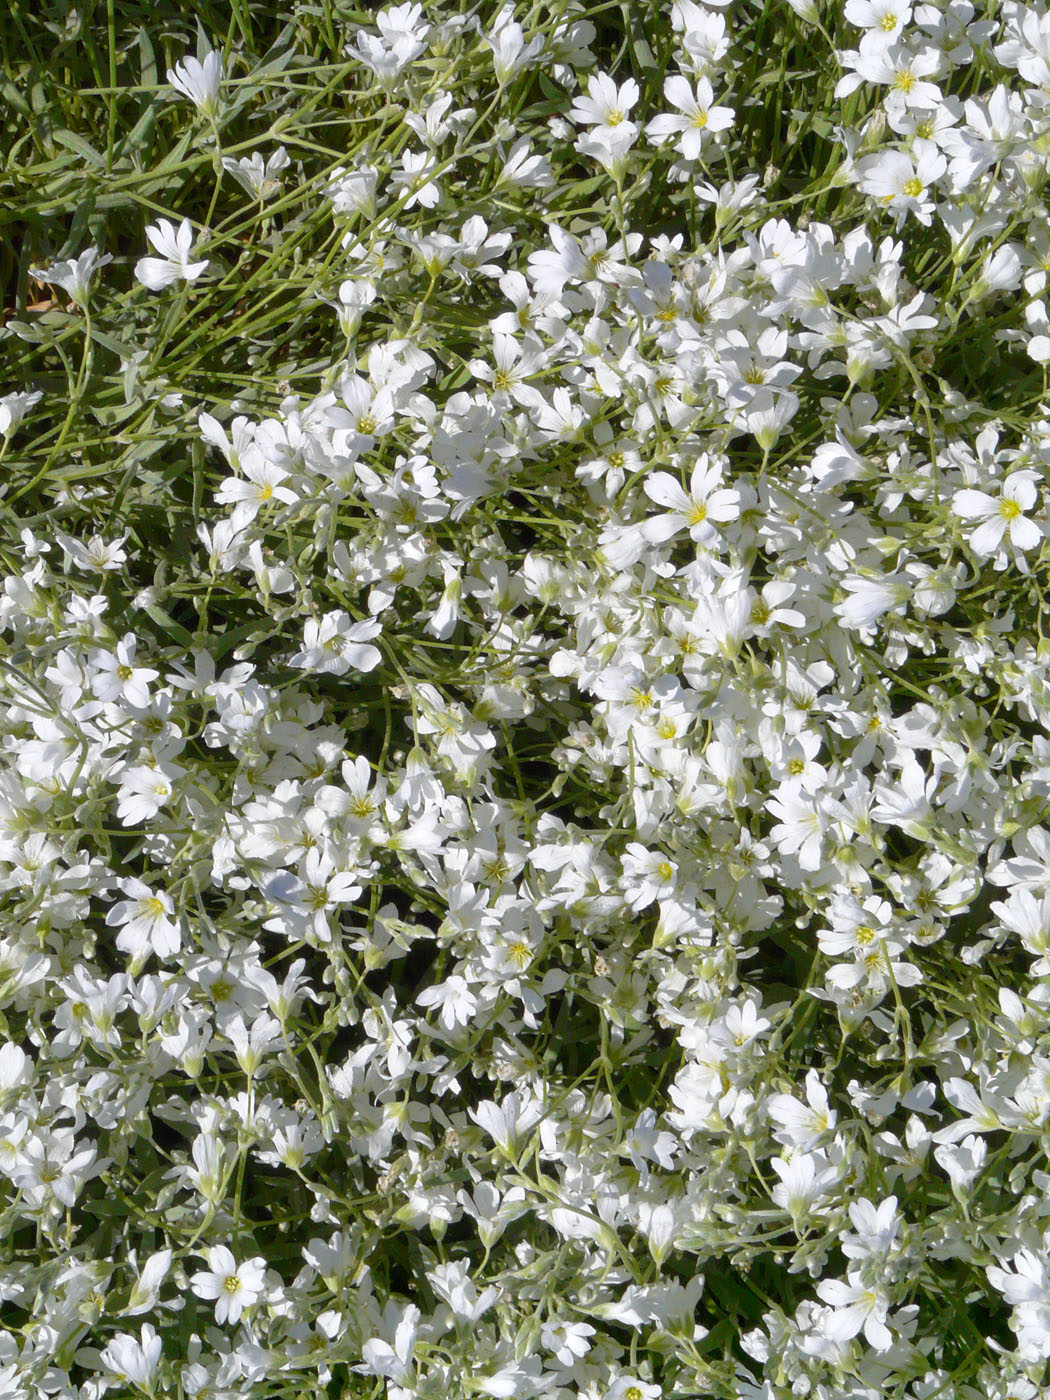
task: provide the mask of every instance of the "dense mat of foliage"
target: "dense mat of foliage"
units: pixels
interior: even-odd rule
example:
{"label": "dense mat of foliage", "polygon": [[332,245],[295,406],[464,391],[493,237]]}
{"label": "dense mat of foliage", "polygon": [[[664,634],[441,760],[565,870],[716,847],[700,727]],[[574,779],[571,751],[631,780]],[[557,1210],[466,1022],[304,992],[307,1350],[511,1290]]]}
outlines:
{"label": "dense mat of foliage", "polygon": [[1050,214],[1050,11],[1014,0],[648,0],[440,1],[354,11],[343,0],[12,3],[1,14],[0,405],[0,1397],[458,1397],[1036,1400],[1050,1359],[1050,444]]}

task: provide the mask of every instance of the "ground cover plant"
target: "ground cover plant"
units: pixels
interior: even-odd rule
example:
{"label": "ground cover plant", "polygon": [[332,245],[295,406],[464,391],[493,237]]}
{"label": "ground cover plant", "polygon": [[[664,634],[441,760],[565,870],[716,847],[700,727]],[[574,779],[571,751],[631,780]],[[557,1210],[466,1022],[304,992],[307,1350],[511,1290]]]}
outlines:
{"label": "ground cover plant", "polygon": [[401,4],[12,0],[0,17],[0,456],[0,1397],[447,1397],[1036,1400],[1050,1360],[1050,519],[1050,213],[1050,11],[1011,0],[708,0]]}

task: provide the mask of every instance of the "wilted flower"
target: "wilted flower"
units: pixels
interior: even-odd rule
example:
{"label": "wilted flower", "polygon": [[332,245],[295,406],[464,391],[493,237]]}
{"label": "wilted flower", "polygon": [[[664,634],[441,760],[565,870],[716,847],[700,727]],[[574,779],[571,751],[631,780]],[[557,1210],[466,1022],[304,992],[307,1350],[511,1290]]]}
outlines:
{"label": "wilted flower", "polygon": [[31,269],[30,274],[37,280],[59,286],[66,291],[75,304],[83,308],[87,306],[90,281],[97,269],[113,261],[112,257],[92,247],[85,250],[75,259],[62,261],[43,269]]}

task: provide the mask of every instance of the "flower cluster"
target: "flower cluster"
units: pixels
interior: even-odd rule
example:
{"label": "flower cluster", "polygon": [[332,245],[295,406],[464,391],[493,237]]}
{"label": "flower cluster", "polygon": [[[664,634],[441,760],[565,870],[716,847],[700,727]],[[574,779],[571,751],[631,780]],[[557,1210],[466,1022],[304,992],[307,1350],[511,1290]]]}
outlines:
{"label": "flower cluster", "polygon": [[[1050,584],[1049,21],[1036,5],[878,0],[459,7],[433,0],[339,20],[340,7],[299,5],[255,51],[240,18],[219,50],[152,56],[131,95],[85,83],[109,152],[60,127],[100,194],[90,242],[34,254],[3,330],[15,388],[0,398],[4,515],[0,528],[0,1258],[0,1372],[9,1395],[443,1398],[1036,1400],[1050,1360],[1050,647],[1042,626]],[[69,197],[62,156],[48,152],[46,214]],[[110,54],[146,54],[145,30]]]}

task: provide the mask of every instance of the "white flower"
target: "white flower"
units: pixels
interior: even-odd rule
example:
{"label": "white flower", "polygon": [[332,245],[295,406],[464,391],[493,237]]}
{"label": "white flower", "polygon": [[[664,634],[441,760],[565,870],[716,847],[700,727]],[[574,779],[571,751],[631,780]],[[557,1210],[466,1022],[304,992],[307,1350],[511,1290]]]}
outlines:
{"label": "white flower", "polygon": [[524,1214],[527,1207],[524,1187],[510,1187],[503,1195],[488,1181],[480,1181],[472,1189],[472,1195],[461,1189],[456,1196],[467,1217],[475,1222],[482,1245],[488,1250],[503,1233],[509,1223]]}
{"label": "white flower", "polygon": [[0,398],[0,435],[6,438],[22,421],[26,413],[32,409],[44,397],[40,390],[30,392],[13,392]]}
{"label": "white flower", "polygon": [[549,1320],[541,1326],[540,1338],[541,1344],[549,1350],[562,1365],[572,1367],[577,1359],[587,1354],[591,1346],[589,1338],[595,1334],[595,1329],[588,1324],[558,1320]]}
{"label": "white flower", "polygon": [[126,897],[111,907],[106,916],[106,926],[119,928],[115,946],[137,958],[150,951],[165,959],[179,952],[181,945],[181,936],[172,898],[164,891],[151,888],[137,878],[127,878],[119,882],[119,888]]}
{"label": "white flower", "polygon": [[616,180],[622,179],[626,170],[628,153],[637,135],[637,129],[633,123],[625,123],[617,128],[599,127],[580,135],[575,143],[575,149],[582,154],[592,157]]}
{"label": "white flower", "polygon": [[876,1287],[869,1287],[860,1280],[860,1275],[850,1271],[848,1283],[837,1280],[823,1280],[817,1287],[818,1296],[833,1309],[822,1324],[822,1332],[833,1341],[847,1341],[862,1331],[869,1345],[877,1352],[885,1351],[893,1345],[893,1335],[885,1324],[889,1306],[888,1298]]}
{"label": "white flower", "polygon": [[475,1285],[468,1275],[469,1264],[465,1259],[457,1262],[440,1265],[427,1272],[427,1278],[437,1295],[450,1306],[455,1316],[471,1322],[478,1320],[492,1305],[500,1295],[500,1290],[492,1285],[479,1293]]}
{"label": "white flower", "polygon": [[919,139],[913,143],[913,155],[893,150],[883,151],[858,161],[856,171],[860,189],[898,216],[898,223],[910,212],[923,224],[931,224],[934,205],[929,191],[947,170],[947,160],[932,142]]}
{"label": "white flower", "polygon": [[522,188],[546,188],[554,183],[554,178],[548,158],[540,152],[534,152],[527,137],[519,137],[514,143],[508,153],[499,177],[499,182]]}
{"label": "white flower", "polygon": [[664,1392],[661,1386],[644,1381],[632,1375],[622,1375],[614,1382],[605,1393],[605,1400],[660,1400]]}
{"label": "white flower", "polygon": [[1015,1309],[1010,1322],[1017,1335],[1019,1353],[1024,1360],[1031,1362],[1043,1362],[1050,1357],[1050,1280],[1045,1263],[1030,1249],[1022,1248],[1013,1257],[1010,1270],[993,1265],[986,1270],[989,1281]]}
{"label": "white flower", "polygon": [[513,19],[513,6],[507,4],[500,11],[495,20],[492,34],[484,34],[484,42],[492,49],[494,69],[497,81],[501,86],[522,69],[533,65],[543,50],[544,40],[543,35],[537,35],[526,43],[522,26]]}
{"label": "white flower", "polygon": [[624,124],[640,93],[638,85],[633,79],[628,79],[619,87],[610,76],[597,72],[588,79],[588,95],[576,98],[568,116],[578,124],[583,124],[612,131]]}
{"label": "white flower", "polygon": [[894,31],[887,31],[892,39],[889,44],[882,43],[881,37],[865,36],[858,51],[842,51],[839,56],[843,66],[853,70],[840,79],[835,89],[835,97],[844,97],[866,83],[888,87],[887,101],[911,108],[928,109],[939,107],[944,99],[937,83],[923,80],[937,73],[942,61],[941,54],[931,45],[917,52],[902,42],[892,42]]}
{"label": "white flower", "polygon": [[97,1151],[94,1145],[80,1146],[71,1128],[53,1130],[30,1138],[21,1145],[21,1156],[16,1166],[9,1168],[11,1179],[29,1202],[38,1207],[51,1198],[69,1209],[75,1205],[81,1188],[87,1180],[99,1173],[103,1166],[97,1159]]}
{"label": "white flower", "polygon": [[865,577],[852,574],[843,579],[842,585],[850,597],[835,606],[835,613],[847,627],[861,630],[870,628],[887,612],[904,610],[912,591],[911,579],[905,573],[895,573],[884,577]]}
{"label": "white flower", "polygon": [[1033,975],[1044,976],[1050,971],[1050,894],[1043,894],[1039,899],[1026,887],[1020,883],[1026,873],[1023,868],[1028,862],[1006,862],[1007,867],[1014,866],[1014,871],[991,872],[996,884],[1012,879],[1015,884],[1006,902],[991,903],[991,912],[997,915],[1004,927],[1017,934],[1026,950],[1038,959],[1032,968]]}
{"label": "white flower", "polygon": [[929,778],[914,757],[909,754],[901,760],[898,782],[893,784],[888,777],[880,778],[875,785],[874,792],[875,801],[871,808],[871,817],[878,822],[898,826],[909,835],[921,841],[928,838],[933,814],[930,802],[939,782],[936,775]]}
{"label": "white flower", "polygon": [[369,279],[346,279],[339,286],[337,303],[328,302],[336,310],[341,330],[348,337],[357,333],[365,309],[375,301],[377,290],[375,282]]}
{"label": "white flower", "polygon": [[706,453],[701,453],[693,468],[688,493],[670,473],[658,472],[646,477],[644,484],[645,494],[654,502],[667,508],[669,513],[649,518],[642,527],[643,536],[652,543],[663,543],[685,529],[695,543],[710,548],[718,538],[716,527],[739,517],[743,497],[739,489],[720,486],[723,470],[720,462],[710,460]]}
{"label": "white flower", "polygon": [[767,1109],[769,1116],[778,1128],[777,1139],[806,1152],[812,1151],[826,1134],[834,1130],[838,1116],[829,1106],[828,1095],[816,1071],[811,1069],[806,1075],[806,1104],[790,1094],[775,1094],[768,1101]]}
{"label": "white flower", "polygon": [[727,129],[733,124],[734,112],[732,108],[715,104],[713,88],[708,78],[700,77],[695,88],[683,75],[673,75],[665,81],[664,96],[677,109],[680,115],[662,114],[651,119],[645,128],[650,140],[665,141],[672,136],[677,136],[676,149],[688,160],[697,160],[700,156],[704,141],[710,135]]}
{"label": "white flower", "polygon": [[406,211],[418,205],[428,209],[434,208],[441,200],[441,188],[434,176],[438,169],[438,158],[431,152],[414,152],[405,150],[401,156],[402,172],[397,172],[391,177],[394,183],[405,188],[409,192],[403,204]]}
{"label": "white flower", "polygon": [[126,561],[127,556],[123,546],[127,538],[127,532],[118,538],[107,542],[101,536],[93,535],[86,544],[60,532],[56,532],[55,537],[68,559],[79,568],[91,571],[105,572],[119,570]]}
{"label": "white flower", "polygon": [[98,650],[91,653],[91,661],[94,668],[91,691],[102,702],[116,701],[134,709],[146,709],[150,703],[149,683],[157,679],[159,674],[154,668],[134,666],[138,640],[130,632],[117,642],[113,652]]}
{"label": "white flower", "polygon": [[280,1021],[264,1012],[254,1020],[249,1031],[241,1015],[233,1016],[225,1027],[225,1034],[233,1046],[239,1065],[246,1075],[253,1076],[269,1051],[283,1043]]}
{"label": "white flower", "polygon": [[381,11],[375,19],[381,34],[373,35],[362,30],[358,33],[356,46],[351,43],[346,45],[346,53],[370,67],[384,86],[390,86],[404,67],[423,52],[430,27],[422,18],[422,5],[415,3],[406,3]]}
{"label": "white flower", "polygon": [[194,237],[189,220],[184,218],[177,229],[169,220],[161,218],[156,225],[148,225],[146,229],[147,238],[160,257],[143,257],[135,265],[135,276],[150,290],[160,290],[179,280],[194,281],[209,267],[208,260],[196,262],[189,260]]}
{"label": "white flower", "polygon": [[427,988],[416,998],[417,1004],[425,1007],[440,1006],[440,1023],[447,1031],[455,1031],[458,1027],[467,1025],[477,1009],[477,1001],[464,979],[460,976],[455,975],[446,979],[444,983]]}
{"label": "white flower", "polygon": [[29,274],[37,280],[62,287],[77,306],[83,307],[87,305],[89,285],[95,270],[113,261],[111,254],[102,254],[92,246],[83,252],[74,260],[65,260],[43,269],[31,269]]}
{"label": "white flower", "polygon": [[[415,1305],[407,1305],[393,1328],[393,1345],[384,1338],[372,1337],[361,1348],[362,1364],[351,1368],[362,1373],[385,1377],[400,1384],[410,1382],[412,1375],[412,1361],[421,1313]],[[399,1389],[395,1393],[404,1397],[407,1391]]]}
{"label": "white flower", "polygon": [[993,1286],[1013,1305],[1036,1301],[1050,1301],[1050,1280],[1045,1263],[1030,1250],[1022,1247],[1011,1260],[1012,1271],[996,1266],[988,1267],[986,1271]]}
{"label": "white flower", "polygon": [[298,498],[294,490],[283,484],[290,474],[255,450],[241,464],[242,477],[226,477],[215,494],[216,501],[221,504],[233,504],[231,523],[235,531],[240,531],[254,520],[260,509],[272,500],[292,505]]}
{"label": "white flower", "polygon": [[135,1315],[152,1310],[156,1305],[161,1284],[169,1272],[173,1256],[171,1249],[164,1249],[154,1253],[147,1258],[132,1289],[128,1304],[122,1315]]}
{"label": "white flower", "polygon": [[628,844],[622,858],[624,873],[623,877],[624,899],[634,913],[638,913],[656,900],[671,893],[675,889],[677,873],[676,865],[662,851],[650,851],[640,843],[633,842]]}
{"label": "white flower", "polygon": [[[280,870],[265,882],[266,891],[272,899],[287,907],[295,923],[302,929],[310,929],[317,940],[323,943],[331,941],[332,936],[329,915],[338,912],[341,907],[354,901],[361,893],[362,887],[355,873],[337,868],[332,857],[311,843],[301,863],[299,877],[286,870]],[[287,927],[287,917],[279,913],[264,926],[282,930]]]}
{"label": "white flower", "polygon": [[258,150],[249,156],[236,159],[227,156],[222,159],[223,168],[234,177],[246,192],[261,200],[272,196],[280,190],[281,184],[279,175],[291,162],[285,147],[280,146],[265,160]]}
{"label": "white flower", "polygon": [[1021,283],[1023,270],[1020,255],[1016,245],[1008,244],[985,256],[980,274],[969,295],[975,300],[996,293],[1015,290]]}
{"label": "white flower", "polygon": [[335,169],[332,179],[324,192],[332,202],[334,211],[341,214],[359,213],[370,219],[375,213],[375,197],[378,172],[374,167],[362,165],[350,172],[341,167]]}
{"label": "white flower", "polygon": [[588,95],[577,97],[568,116],[577,123],[591,128],[576,141],[576,149],[595,158],[617,179],[622,173],[628,152],[638,134],[638,125],[627,118],[640,93],[637,83],[631,78],[618,86],[609,75],[598,73],[591,76],[588,83]]}
{"label": "white flower", "polygon": [[346,612],[334,611],[327,614],[319,621],[311,619],[305,623],[303,648],[290,658],[290,665],[315,672],[342,675],[352,668],[362,672],[368,672],[374,669],[382,659],[381,652],[367,643],[382,632],[382,623],[375,618],[354,623]]}
{"label": "white flower", "polygon": [[105,1367],[122,1383],[130,1382],[148,1394],[153,1394],[157,1369],[162,1351],[162,1340],[152,1325],[145,1323],[141,1329],[140,1340],[129,1334],[119,1333],[114,1335],[106,1347],[102,1350],[100,1359]]}
{"label": "white flower", "polygon": [[986,557],[995,554],[1006,540],[1012,547],[1022,552],[1035,548],[1043,537],[1041,527],[1025,514],[1035,505],[1038,495],[1036,474],[1023,469],[1014,472],[1003,482],[998,497],[969,487],[956,493],[952,501],[953,512],[965,520],[981,522],[970,533],[969,542],[975,553]]}
{"label": "white flower", "polygon": [[821,865],[823,834],[828,824],[828,820],[817,799],[804,791],[796,781],[780,784],[776,796],[765,803],[767,810],[780,819],[769,834],[782,854],[796,854],[801,869],[815,872]]}
{"label": "white flower", "polygon": [[846,1235],[841,1243],[842,1252],[850,1259],[878,1258],[886,1255],[892,1250],[900,1229],[900,1218],[897,1211],[897,1197],[890,1195],[877,1206],[863,1197],[852,1203],[849,1208],[850,1219],[857,1234]]}
{"label": "white flower", "polygon": [[265,1289],[266,1264],[262,1257],[254,1257],[238,1265],[231,1251],[226,1246],[214,1246],[207,1252],[209,1270],[195,1273],[190,1279],[190,1285],[194,1293],[203,1300],[215,1300],[215,1316],[217,1322],[235,1324],[240,1320],[243,1310],[256,1302]]}
{"label": "white flower", "polygon": [[971,1133],[957,1144],[945,1143],[934,1149],[934,1158],[944,1169],[949,1178],[953,1192],[960,1201],[965,1201],[975,1180],[983,1168],[987,1157],[987,1140]]}
{"label": "white flower", "polygon": [[202,62],[190,55],[177,62],[174,69],[167,70],[167,81],[181,94],[194,103],[200,113],[207,117],[214,117],[219,107],[219,94],[223,76],[222,57],[214,51],[209,51]]}
{"label": "white flower", "polygon": [[864,40],[877,38],[879,44],[889,45],[897,41],[903,28],[911,18],[911,0],[846,0],[844,14],[849,23],[869,31]]}
{"label": "white flower", "polygon": [[490,1135],[502,1151],[512,1157],[516,1154],[522,1135],[538,1121],[542,1113],[542,1106],[539,1101],[522,1095],[515,1091],[505,1096],[500,1104],[487,1100],[480,1102],[477,1107],[469,1110],[470,1118]]}
{"label": "white flower", "polygon": [[798,411],[800,400],[794,392],[788,389],[779,389],[766,385],[761,385],[741,411],[743,426],[754,436],[763,453],[768,453],[776,443],[782,432]]}

